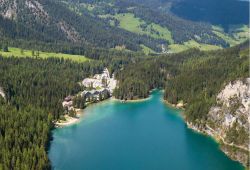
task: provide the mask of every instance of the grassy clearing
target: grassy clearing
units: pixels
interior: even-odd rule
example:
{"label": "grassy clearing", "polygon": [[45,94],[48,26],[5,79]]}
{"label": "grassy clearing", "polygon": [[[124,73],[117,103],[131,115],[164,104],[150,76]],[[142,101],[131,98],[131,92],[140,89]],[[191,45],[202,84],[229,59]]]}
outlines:
{"label": "grassy clearing", "polygon": [[119,27],[128,31],[144,35],[147,35],[157,39],[162,39],[166,40],[172,44],[174,41],[172,38],[171,32],[168,29],[154,23],[148,24],[144,21],[139,18],[137,18],[133,15],[135,14],[127,13],[123,13],[125,14],[118,14],[114,16],[113,17],[120,21],[120,23]]}
{"label": "grassy clearing", "polygon": [[243,42],[250,38],[250,30],[248,29],[250,29],[247,25],[243,25],[239,26],[239,25],[237,26],[232,26],[231,30],[232,30],[233,33],[235,38],[238,40],[240,41],[238,42]]}
{"label": "grassy clearing", "polygon": [[[193,40],[188,41],[182,44],[174,44],[174,40],[172,38],[171,32],[166,28],[162,27],[159,25],[153,23],[149,24],[139,18],[135,18],[134,14],[128,13],[126,13],[122,14],[118,14],[113,17],[120,21],[120,23],[119,27],[128,31],[140,34],[144,34],[153,37],[153,38],[164,39],[170,42],[169,49],[169,51],[174,52],[174,53],[183,51],[192,48],[199,48],[200,50],[204,50],[204,51],[221,49],[221,47],[215,45],[203,44],[197,42]],[[141,46],[145,54],[151,53],[155,52],[143,45]],[[218,32],[222,30],[217,30]],[[216,28],[219,29],[219,28],[220,27]]]}
{"label": "grassy clearing", "polygon": [[213,45],[206,44],[202,44],[197,42],[193,40],[189,40],[191,41],[184,42],[184,44],[172,44],[168,46],[170,52],[176,53],[179,52],[192,48],[198,48],[203,51],[215,50],[220,49],[221,49],[221,47]]}
{"label": "grassy clearing", "polygon": [[213,26],[213,32],[218,36],[223,39],[228,43],[231,45],[229,46],[234,46],[243,42],[250,38],[249,31],[249,27],[246,25],[233,25],[235,26],[231,26],[230,30],[229,28],[229,33],[225,33],[223,29],[224,28],[222,28],[218,26]]}
{"label": "grassy clearing", "polygon": [[246,50],[241,50],[240,55],[240,57],[244,57],[245,56],[249,57],[250,52],[249,49],[249,48],[244,49]]}
{"label": "grassy clearing", "polygon": [[[230,44],[230,46],[234,46],[243,42],[250,38],[249,31],[249,27],[245,25],[240,25],[242,26],[237,25],[239,26],[231,26],[231,27],[228,34],[224,32],[223,28],[217,26],[213,26],[213,32],[218,36],[225,40],[226,42]],[[168,46],[169,50],[169,51],[174,53],[179,52],[192,48],[198,48],[201,50],[205,51],[221,49],[222,47],[214,45],[204,44],[199,43],[193,40],[190,40],[182,44],[172,44]]]}
{"label": "grassy clearing", "polygon": [[91,12],[92,11],[94,10],[96,6],[92,4],[84,3],[79,4],[84,7],[86,9]]}
{"label": "grassy clearing", "polygon": [[148,47],[144,45],[139,45],[142,47],[142,51],[147,55],[151,53],[157,53],[155,51]]}
{"label": "grassy clearing", "polygon": [[[90,60],[84,56],[79,55],[75,55],[67,54],[58,53],[40,52],[39,50],[39,56],[37,57],[43,58],[51,58],[49,57],[62,58],[67,59],[78,62],[84,62]],[[23,50],[23,51],[19,48],[14,48],[10,47],[9,50],[9,52],[6,52],[0,51],[0,55],[4,56],[5,57],[12,57],[10,56],[19,57],[30,57],[35,58],[35,56],[37,56],[37,51],[33,52],[36,54],[34,55],[32,55],[32,51],[30,50]]]}
{"label": "grassy clearing", "polygon": [[[201,50],[205,51],[221,49],[221,47],[219,46],[199,43],[194,40],[190,40],[181,44],[175,44],[170,31],[166,28],[162,27],[159,25],[153,23],[149,24],[139,18],[137,18],[131,13],[125,13],[121,14],[118,14],[113,16],[111,15],[103,15],[99,17],[104,18],[108,18],[106,17],[114,18],[120,21],[119,27],[128,31],[143,35],[147,35],[154,38],[160,39],[164,39],[170,42],[170,43],[169,47],[168,45],[169,51],[174,53],[183,51],[192,48],[198,48]],[[213,31],[216,35],[220,37],[230,44],[230,46],[233,46],[243,42],[249,38],[249,30],[248,26],[244,25],[246,26],[232,26],[228,34],[224,32],[223,28],[217,26],[213,26]],[[145,54],[154,53],[154,51],[143,45],[141,45],[142,49]]]}

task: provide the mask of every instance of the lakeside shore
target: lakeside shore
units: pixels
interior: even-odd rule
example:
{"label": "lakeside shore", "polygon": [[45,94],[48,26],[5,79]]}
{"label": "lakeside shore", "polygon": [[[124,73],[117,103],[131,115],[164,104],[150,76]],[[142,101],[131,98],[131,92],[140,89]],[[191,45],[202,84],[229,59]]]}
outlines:
{"label": "lakeside shore", "polygon": [[146,101],[150,99],[151,97],[150,96],[146,98],[142,98],[130,100],[124,100],[118,99],[114,97],[111,98],[112,100],[117,101],[123,103],[134,103]]}
{"label": "lakeside shore", "polygon": [[[241,163],[247,170],[248,168],[244,161],[243,162],[244,157],[240,156],[238,155],[240,154],[235,154],[234,152],[237,152],[237,150],[242,153],[243,152],[248,152],[246,155],[246,157],[249,157],[249,149],[242,146],[241,146],[231,143],[226,142],[224,138],[216,133],[212,128],[207,125],[206,124],[206,128],[202,128],[202,129],[196,126],[191,123],[190,123],[185,120],[184,120],[188,128],[191,129],[197,133],[205,135],[211,137],[219,146],[222,151],[231,159],[235,161],[237,161]],[[248,159],[250,158],[245,158]],[[230,151],[228,150],[232,150]],[[232,151],[233,150],[233,152]]]}
{"label": "lakeside shore", "polygon": [[[111,98],[106,99],[95,103],[88,103],[84,109],[79,109],[75,108],[76,112],[76,117],[72,117],[68,115],[66,115],[64,116],[65,120],[59,120],[54,123],[55,127],[57,128],[61,128],[73,125],[80,122],[81,119],[84,115],[84,110],[88,107],[96,105],[94,104],[104,103],[102,102],[107,102],[109,100],[113,100],[111,96]],[[114,100],[118,100],[119,99],[114,99]]]}
{"label": "lakeside shore", "polygon": [[168,101],[164,99],[161,100],[168,106],[176,109],[184,110],[183,111],[185,110],[185,107],[183,106],[187,105],[182,103],[174,104],[173,104]]}
{"label": "lakeside shore", "polygon": [[[54,123],[56,128],[61,128],[73,125],[80,122],[80,120],[83,115],[84,109],[85,109],[91,105],[92,106],[96,104],[110,100],[123,103],[138,103],[150,100],[151,98],[151,94],[155,89],[151,90],[150,89],[150,94],[149,96],[145,98],[141,98],[130,100],[124,100],[118,99],[113,96],[109,98],[102,101],[100,101],[96,103],[90,103],[83,109],[79,109],[75,108],[76,112],[76,117],[72,117],[68,115],[66,115],[64,116],[65,120],[59,120]],[[163,99],[163,100],[168,106],[173,107],[179,109],[181,109],[167,102]]]}
{"label": "lakeside shore", "polygon": [[[147,101],[151,99],[151,95],[153,91],[157,90],[158,89],[153,89],[149,91],[149,96],[145,98],[139,98],[131,100],[124,100],[118,99],[114,97],[112,97],[112,101],[113,100],[126,103],[134,103]],[[165,90],[160,90],[163,91]]]}
{"label": "lakeside shore", "polygon": [[241,146],[229,143],[227,143],[223,137],[217,134],[216,133],[212,128],[207,125],[206,124],[206,128],[200,128],[187,121],[185,118],[185,113],[184,115],[185,108],[183,107],[187,104],[183,104],[182,106],[177,104],[173,104],[166,100],[162,99],[164,103],[168,106],[176,109],[180,109],[182,110],[181,115],[188,128],[192,130],[197,133],[205,135],[210,137],[219,145],[221,150],[230,158],[233,160],[240,162],[246,169],[250,167],[246,167],[246,164],[240,159],[236,157],[235,156],[235,155],[231,153],[227,147],[229,147],[240,150],[245,152],[249,152],[249,150],[248,149]]}
{"label": "lakeside shore", "polygon": [[76,112],[76,116],[74,117],[70,117],[72,116],[66,115],[64,116],[65,120],[59,120],[54,123],[56,128],[60,128],[68,126],[75,124],[79,122],[81,117],[82,117],[83,113],[83,110],[85,109],[77,109]]}
{"label": "lakeside shore", "polygon": [[124,103],[132,103],[143,102],[148,100],[152,97],[150,95],[149,97],[141,99],[129,100],[121,100],[114,97],[109,98],[105,100],[95,103],[91,103],[87,105],[84,109],[80,109],[76,109],[76,117],[72,117],[68,115],[66,115],[64,116],[65,120],[59,120],[54,123],[56,128],[61,128],[73,125],[80,122],[80,120],[84,113],[84,110],[85,109],[91,105],[93,106],[93,105],[104,102],[110,100],[119,102]]}

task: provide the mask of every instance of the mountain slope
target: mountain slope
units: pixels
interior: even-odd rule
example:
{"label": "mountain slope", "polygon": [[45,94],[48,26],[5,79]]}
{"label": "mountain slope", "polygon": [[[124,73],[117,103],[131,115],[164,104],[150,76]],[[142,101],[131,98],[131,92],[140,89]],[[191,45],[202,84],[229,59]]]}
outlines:
{"label": "mountain slope", "polygon": [[15,0],[8,1],[4,0],[0,5],[0,12],[2,16],[1,21],[3,23],[0,27],[2,36],[6,36],[13,39],[18,38],[49,42],[66,42],[74,44],[84,44],[96,47],[110,48],[114,48],[117,46],[124,46],[128,49],[133,50],[140,50],[140,43],[153,48],[151,49],[159,50],[156,44],[167,43],[163,40],[159,40],[144,36],[139,36],[136,34],[117,28],[112,27],[101,20],[87,13],[79,15],[69,9],[61,2],[50,0],[23,0],[19,1]]}
{"label": "mountain slope", "polygon": [[241,25],[243,24],[248,25],[249,23],[249,1],[239,0],[208,0],[210,1],[204,0],[182,0],[184,1],[175,2],[171,9],[172,12],[181,17],[189,20],[207,22],[216,25],[221,25],[226,31],[226,33],[229,29],[231,25]]}
{"label": "mountain slope", "polygon": [[[87,12],[96,17],[98,17],[113,27],[120,28],[141,35],[146,35],[153,38],[160,38],[165,39],[168,43],[162,43],[162,52],[176,52],[195,47],[201,49],[208,49],[208,50],[226,47],[241,43],[249,38],[247,29],[245,29],[246,25],[240,26],[230,26],[230,32],[218,26],[214,26],[207,22],[199,21],[191,21],[177,16],[171,11],[178,3],[175,1],[148,0],[142,3],[140,0],[130,0],[126,1],[122,0],[106,1],[102,0],[98,1],[90,0],[62,0],[71,10],[80,15]],[[230,18],[230,15],[226,17]],[[179,50],[175,49],[179,48]]]}
{"label": "mountain slope", "polygon": [[[230,28],[228,32],[224,29],[218,26],[214,26],[201,20],[197,21],[192,21],[176,15],[170,11],[178,4],[176,1],[147,0],[144,4],[139,0],[101,0],[97,1],[93,0],[1,0],[0,7],[0,35],[7,41],[21,39],[25,41],[32,41],[33,47],[39,42],[54,44],[62,44],[65,46],[73,46],[77,45],[77,48],[91,49],[90,48],[127,49],[134,51],[140,51],[146,48],[150,51],[161,52],[176,52],[195,47],[204,50],[209,50],[227,47],[240,43],[249,38],[247,26],[237,27]],[[18,46],[17,42],[14,46]]]}

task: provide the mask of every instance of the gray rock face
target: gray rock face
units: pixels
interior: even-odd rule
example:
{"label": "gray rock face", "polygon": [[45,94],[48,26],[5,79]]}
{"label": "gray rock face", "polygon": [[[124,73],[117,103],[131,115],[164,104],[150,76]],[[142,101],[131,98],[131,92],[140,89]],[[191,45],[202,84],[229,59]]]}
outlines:
{"label": "gray rock face", "polygon": [[[218,135],[222,136],[226,141],[232,143],[248,148],[249,144],[247,138],[248,138],[248,132],[250,120],[250,92],[249,87],[250,83],[250,79],[243,80],[245,81],[238,80],[227,85],[217,96],[217,105],[211,108],[208,114],[208,124],[216,131]],[[238,138],[233,137],[231,131],[235,131],[235,135],[244,135],[238,133],[244,131],[247,135],[244,139]]]}
{"label": "gray rock face", "polygon": [[1,15],[6,18],[11,19],[13,18],[14,20],[17,16],[17,0],[10,0],[12,1],[4,0],[0,0],[0,15]]}
{"label": "gray rock face", "polygon": [[0,96],[2,96],[5,100],[5,94],[1,86],[0,89]]}
{"label": "gray rock face", "polygon": [[44,21],[48,22],[49,17],[48,13],[44,10],[43,6],[39,1],[35,0],[0,0],[0,15],[1,15],[6,18],[11,19],[16,19],[18,15],[18,10],[27,10],[31,13],[30,14],[37,16],[37,18],[38,18]]}
{"label": "gray rock face", "polygon": [[[250,107],[250,88],[249,90],[250,82],[250,78],[243,80],[239,80],[232,82],[225,86],[225,87],[217,96],[217,104],[211,108],[208,114],[208,118],[207,125],[205,131],[208,135],[212,136],[220,140],[225,146],[221,148],[231,157],[241,162],[246,165],[248,164],[249,142]],[[233,148],[237,148],[237,151],[234,149],[234,152],[231,152],[229,146],[233,147]]]}
{"label": "gray rock face", "polygon": [[187,125],[191,128],[199,132],[204,133],[212,137],[221,143],[221,149],[232,159],[236,160],[240,162],[247,167],[250,165],[249,160],[249,143],[250,139],[249,135],[250,115],[250,78],[243,80],[237,80],[228,84],[224,88],[217,96],[217,100],[216,105],[210,108],[205,126],[197,126],[187,121]]}

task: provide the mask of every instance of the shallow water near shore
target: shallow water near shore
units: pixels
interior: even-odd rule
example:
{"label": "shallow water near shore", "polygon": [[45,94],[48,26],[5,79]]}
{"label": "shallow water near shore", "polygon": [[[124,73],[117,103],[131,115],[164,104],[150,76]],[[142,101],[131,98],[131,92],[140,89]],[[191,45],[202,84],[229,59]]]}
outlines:
{"label": "shallow water near shore", "polygon": [[180,111],[169,107],[162,102],[162,92],[157,90],[152,92],[151,99],[140,102],[124,103],[114,100],[110,100],[90,106],[84,110],[84,115],[80,123],[67,127],[55,129],[53,132],[53,139],[49,151],[49,156],[53,168],[57,170],[168,170],[240,170],[244,168],[239,163],[231,160],[220,150],[218,144],[208,137],[197,133],[187,128],[179,113]]}

